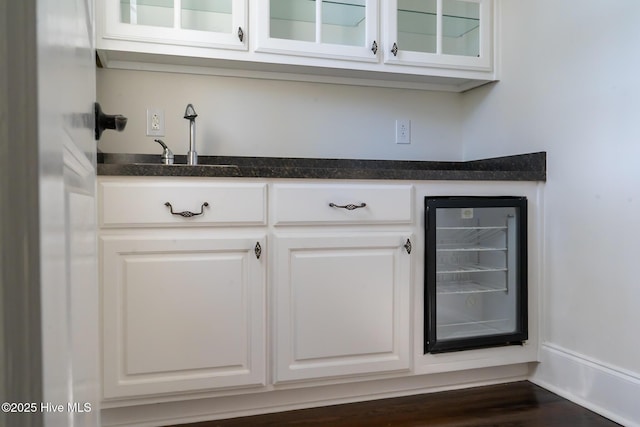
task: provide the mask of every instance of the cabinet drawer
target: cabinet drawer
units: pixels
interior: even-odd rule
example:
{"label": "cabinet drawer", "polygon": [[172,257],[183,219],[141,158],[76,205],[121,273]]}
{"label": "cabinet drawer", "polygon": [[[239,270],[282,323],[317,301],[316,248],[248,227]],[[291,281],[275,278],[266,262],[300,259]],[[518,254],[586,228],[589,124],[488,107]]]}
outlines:
{"label": "cabinet drawer", "polygon": [[193,181],[159,180],[148,180],[107,180],[99,181],[99,223],[101,227],[211,225],[266,225],[266,184],[214,183],[202,180]]}
{"label": "cabinet drawer", "polygon": [[321,184],[276,184],[273,188],[274,199],[273,214],[273,221],[275,225],[297,224],[318,224],[329,223],[346,224],[361,223],[365,224],[378,223],[411,223],[413,218],[412,185],[365,185],[337,184],[333,185]]}

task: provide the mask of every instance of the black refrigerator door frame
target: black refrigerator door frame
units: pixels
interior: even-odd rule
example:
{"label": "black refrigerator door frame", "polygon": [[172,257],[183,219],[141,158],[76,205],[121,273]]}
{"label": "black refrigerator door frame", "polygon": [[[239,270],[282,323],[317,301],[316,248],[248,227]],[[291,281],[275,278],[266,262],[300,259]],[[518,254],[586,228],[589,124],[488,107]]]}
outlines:
{"label": "black refrigerator door frame", "polygon": [[[424,353],[438,353],[506,345],[521,344],[528,339],[528,300],[527,281],[528,275],[527,262],[527,197],[509,196],[426,196],[425,201],[425,231],[424,320]],[[516,333],[491,335],[438,341],[437,336],[436,309],[436,212],[437,208],[484,208],[487,207],[513,207],[517,209],[518,257],[518,285],[516,308]]]}

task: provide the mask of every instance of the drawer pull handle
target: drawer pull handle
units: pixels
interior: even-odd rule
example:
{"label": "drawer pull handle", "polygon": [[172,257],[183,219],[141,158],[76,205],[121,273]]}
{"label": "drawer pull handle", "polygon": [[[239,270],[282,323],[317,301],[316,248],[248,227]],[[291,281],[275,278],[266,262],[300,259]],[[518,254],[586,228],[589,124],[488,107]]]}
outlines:
{"label": "drawer pull handle", "polygon": [[188,218],[201,215],[204,213],[204,207],[208,207],[209,206],[208,202],[204,202],[201,206],[200,211],[199,213],[195,213],[190,211],[174,212],[171,203],[167,202],[164,205],[170,208],[170,213],[173,215],[178,215],[183,217]]}
{"label": "drawer pull handle", "polygon": [[329,206],[335,208],[340,208],[345,209],[351,211],[359,208],[363,208],[367,206],[366,203],[362,203],[358,205],[353,204],[341,205],[337,205],[333,203],[329,203]]}

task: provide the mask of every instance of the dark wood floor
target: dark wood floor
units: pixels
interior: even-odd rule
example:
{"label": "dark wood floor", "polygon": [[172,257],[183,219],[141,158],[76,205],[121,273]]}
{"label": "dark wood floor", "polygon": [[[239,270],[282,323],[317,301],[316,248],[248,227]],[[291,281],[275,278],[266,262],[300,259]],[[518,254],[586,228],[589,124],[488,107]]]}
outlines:
{"label": "dark wood floor", "polygon": [[179,427],[316,427],[320,426],[339,427],[424,427],[434,426],[455,427],[611,427],[619,425],[569,401],[526,381],[513,383],[455,391],[436,393],[325,407],[183,425]]}

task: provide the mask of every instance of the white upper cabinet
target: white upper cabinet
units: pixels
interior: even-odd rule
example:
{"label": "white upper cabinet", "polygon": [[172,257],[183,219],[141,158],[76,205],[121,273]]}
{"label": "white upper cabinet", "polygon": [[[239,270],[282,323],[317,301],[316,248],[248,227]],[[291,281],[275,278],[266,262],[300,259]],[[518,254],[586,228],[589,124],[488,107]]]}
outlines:
{"label": "white upper cabinet", "polygon": [[317,1],[303,0],[265,0],[257,3],[258,15],[257,52],[287,53],[296,55],[335,58],[374,62],[378,62],[378,0],[321,0]]}
{"label": "white upper cabinet", "polygon": [[396,64],[481,70],[491,70],[493,62],[492,41],[493,30],[492,19],[492,3],[488,0],[390,0],[384,3],[388,9],[384,11],[387,26],[386,48],[384,52],[385,63]]}
{"label": "white upper cabinet", "polygon": [[[168,54],[174,53],[170,46],[196,46],[222,49],[247,50],[246,36],[248,20],[248,9],[247,0],[103,0],[97,2],[99,8],[97,13],[100,39],[107,40],[124,40],[152,44],[160,44]],[[146,49],[150,51],[154,49],[150,44]]]}
{"label": "white upper cabinet", "polygon": [[494,0],[96,0],[97,32],[97,51],[103,67],[228,75],[234,69],[249,77],[434,90],[463,91],[497,79],[497,73],[494,67]]}

